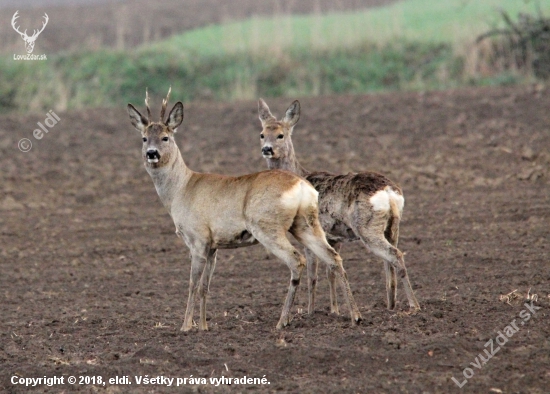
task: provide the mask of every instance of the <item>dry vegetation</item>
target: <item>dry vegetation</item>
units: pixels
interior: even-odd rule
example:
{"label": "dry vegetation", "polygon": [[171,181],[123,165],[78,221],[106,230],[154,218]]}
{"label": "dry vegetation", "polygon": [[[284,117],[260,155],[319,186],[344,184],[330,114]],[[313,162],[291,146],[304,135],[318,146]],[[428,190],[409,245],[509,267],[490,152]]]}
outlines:
{"label": "dry vegetation", "polygon": [[[506,24],[505,28],[491,30],[477,38],[477,44],[483,43],[488,50],[485,54],[485,61],[490,69],[511,70],[523,70],[527,72],[532,72],[535,77],[546,79],[550,79],[550,18],[544,16],[541,10],[536,15],[520,14],[516,22],[507,12],[501,11],[502,18]],[[489,38],[498,38],[490,41]]]}

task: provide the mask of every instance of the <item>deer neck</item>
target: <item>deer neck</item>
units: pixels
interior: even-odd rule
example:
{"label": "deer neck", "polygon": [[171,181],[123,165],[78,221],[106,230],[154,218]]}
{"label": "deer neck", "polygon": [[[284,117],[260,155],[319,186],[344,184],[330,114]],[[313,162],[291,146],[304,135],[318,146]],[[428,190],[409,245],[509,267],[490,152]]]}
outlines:
{"label": "deer neck", "polygon": [[171,212],[172,204],[177,194],[181,192],[186,186],[193,172],[186,165],[178,148],[175,160],[162,167],[158,168],[154,168],[146,163],[146,168],[152,179],[158,194],[163,204],[168,211]]}
{"label": "deer neck", "polygon": [[269,169],[277,169],[290,171],[301,176],[305,176],[310,173],[302,167],[296,157],[294,151],[292,144],[286,153],[278,158],[270,158],[266,159],[267,163]]}

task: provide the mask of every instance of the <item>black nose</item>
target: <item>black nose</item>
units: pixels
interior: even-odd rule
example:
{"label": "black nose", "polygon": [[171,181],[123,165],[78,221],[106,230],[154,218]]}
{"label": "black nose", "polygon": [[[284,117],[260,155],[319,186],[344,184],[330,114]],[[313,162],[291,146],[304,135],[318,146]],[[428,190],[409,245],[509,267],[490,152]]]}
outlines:
{"label": "black nose", "polygon": [[156,149],[149,149],[148,151],[147,149],[146,155],[147,159],[160,159],[160,155]]}
{"label": "black nose", "polygon": [[262,148],[262,155],[273,155],[273,148],[268,146]]}

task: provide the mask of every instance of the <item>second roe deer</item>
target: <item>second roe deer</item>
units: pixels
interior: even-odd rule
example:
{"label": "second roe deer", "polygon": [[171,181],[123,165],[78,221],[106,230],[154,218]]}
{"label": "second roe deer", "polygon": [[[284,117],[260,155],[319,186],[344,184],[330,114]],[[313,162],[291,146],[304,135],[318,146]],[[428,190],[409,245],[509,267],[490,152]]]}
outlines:
{"label": "second roe deer", "polygon": [[259,242],[288,265],[291,272],[291,280],[277,328],[285,327],[290,321],[289,314],[306,260],[292,245],[286,235],[287,231],[322,260],[339,279],[345,291],[352,320],[359,321],[361,317],[352,295],[340,256],[327,242],[318,218],[318,193],[307,181],[289,171],[266,171],[237,177],[195,172],[187,167],[175,142],[174,134],[183,120],[183,103],[177,102],[165,120],[165,113],[170,91],[162,104],[159,121],[153,121],[146,93],[147,117],[143,116],[132,104],[128,104],[128,111],[132,125],[141,133],[143,141],[142,155],[145,167],[152,179],[160,199],[174,221],[177,236],[181,237],[191,252],[191,271],[189,285],[189,294],[182,331],[191,330],[195,299],[198,291],[200,302],[200,329],[206,330],[206,298],[216,262],[216,250],[249,246]]}
{"label": "second roe deer", "polygon": [[[329,244],[339,251],[342,242],[361,240],[368,250],[384,260],[386,278],[387,300],[388,309],[393,310],[395,306],[396,294],[396,274],[401,278],[411,310],[420,309],[409,280],[402,253],[397,247],[400,221],[404,204],[403,193],[397,185],[383,175],[373,172],[350,173],[346,175],[337,175],[326,172],[310,172],[303,168],[296,158],[291,137],[294,127],[300,116],[300,105],[297,100],[292,103],[281,120],[277,120],[271,113],[265,101],[260,99],[258,104],[259,116],[262,125],[261,140],[261,151],[270,169],[281,169],[291,171],[306,178],[319,191],[319,218],[322,226],[326,233]],[[313,313],[315,288],[317,280],[317,260],[306,248],[309,298],[308,312]],[[331,312],[339,314],[335,288],[335,277],[331,272],[327,272],[330,290]]]}

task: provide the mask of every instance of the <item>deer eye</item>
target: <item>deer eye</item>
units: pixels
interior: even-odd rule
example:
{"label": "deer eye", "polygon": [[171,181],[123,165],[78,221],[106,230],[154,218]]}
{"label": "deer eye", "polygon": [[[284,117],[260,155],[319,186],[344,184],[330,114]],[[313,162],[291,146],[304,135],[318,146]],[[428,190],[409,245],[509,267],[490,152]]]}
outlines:
{"label": "deer eye", "polygon": [[166,136],[162,138],[162,141],[166,142],[170,139]]}
{"label": "deer eye", "polygon": [[277,137],[277,139],[283,139],[284,138],[284,134],[279,134]]}
{"label": "deer eye", "polygon": [[143,142],[147,142],[147,138],[145,137],[143,137]]}
{"label": "deer eye", "polygon": [[263,139],[264,139],[264,134],[260,134],[260,138]]}

